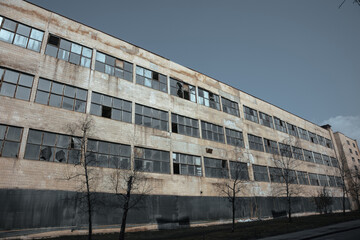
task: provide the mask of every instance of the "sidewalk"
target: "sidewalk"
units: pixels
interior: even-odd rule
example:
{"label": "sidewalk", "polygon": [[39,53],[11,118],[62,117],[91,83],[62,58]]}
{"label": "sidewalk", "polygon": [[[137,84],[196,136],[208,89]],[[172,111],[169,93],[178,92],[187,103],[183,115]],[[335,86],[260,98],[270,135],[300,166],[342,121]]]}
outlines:
{"label": "sidewalk", "polygon": [[295,240],[304,240],[325,236],[331,234],[342,232],[358,228],[360,228],[360,220],[353,220],[355,221],[350,221],[336,224],[330,225],[323,227],[317,228],[301,231],[285,234],[261,239],[262,240],[286,240],[290,239]]}

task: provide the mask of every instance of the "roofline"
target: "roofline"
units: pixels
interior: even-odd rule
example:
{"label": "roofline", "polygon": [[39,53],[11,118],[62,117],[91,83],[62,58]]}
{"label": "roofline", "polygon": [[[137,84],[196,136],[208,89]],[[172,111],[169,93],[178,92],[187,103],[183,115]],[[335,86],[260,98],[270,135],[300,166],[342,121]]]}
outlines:
{"label": "roofline", "polygon": [[[60,16],[75,22],[100,32],[104,34],[109,36],[127,43],[157,56],[166,60],[173,62],[172,60],[146,49],[136,45],[132,43],[110,34],[97,29],[93,27],[86,24],[80,22],[69,17],[63,16],[63,15],[53,11],[45,8],[36,4],[32,3],[27,0],[23,0],[23,1],[52,13],[54,13]],[[181,65],[182,66],[190,70],[203,75],[214,80],[226,85],[243,93],[250,95],[250,96],[269,104],[277,108],[308,122],[317,126],[321,128],[321,126],[293,113],[269,102],[237,88],[219,80],[212,77],[206,74],[200,72],[187,66]],[[174,62],[174,63],[179,64],[175,62]]]}
{"label": "roofline", "polygon": [[334,134],[341,134],[347,138],[348,138],[356,142],[357,144],[357,140],[350,137],[349,137],[343,133],[339,131],[335,131],[337,132],[334,132]]}

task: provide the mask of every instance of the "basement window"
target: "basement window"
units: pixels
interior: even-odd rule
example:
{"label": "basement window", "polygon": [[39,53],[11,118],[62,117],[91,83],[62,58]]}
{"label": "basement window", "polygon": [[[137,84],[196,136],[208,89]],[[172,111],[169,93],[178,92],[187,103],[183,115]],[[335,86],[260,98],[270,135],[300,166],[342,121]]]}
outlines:
{"label": "basement window", "polygon": [[193,102],[196,102],[196,90],[195,86],[188,84],[179,80],[173,79],[175,78],[170,78],[170,94],[184,99],[189,100]]}

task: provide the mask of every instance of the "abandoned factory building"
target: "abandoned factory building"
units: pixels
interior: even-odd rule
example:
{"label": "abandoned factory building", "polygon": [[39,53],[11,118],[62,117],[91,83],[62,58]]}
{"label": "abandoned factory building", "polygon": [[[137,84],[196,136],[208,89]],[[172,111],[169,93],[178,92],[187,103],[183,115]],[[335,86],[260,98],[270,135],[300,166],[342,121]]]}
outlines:
{"label": "abandoned factory building", "polygon": [[[237,218],[272,217],[272,212],[286,210],[285,198],[274,193],[282,184],[278,176],[280,170],[274,163],[273,158],[289,157],[297,160],[299,164],[292,170],[295,177],[294,183],[303,190],[294,197],[294,213],[307,213],[316,211],[312,198],[326,185],[334,198],[332,210],[341,210],[341,188],[342,182],[338,169],[339,156],[331,126],[319,126],[269,103],[219,81],[117,38],[27,2],[19,0],[0,0],[0,229],[32,228],[70,226],[87,223],[80,213],[79,206],[71,200],[78,190],[77,182],[65,178],[68,172],[76,170],[78,160],[76,136],[69,131],[69,125],[80,122],[86,116],[92,116],[93,126],[88,142],[88,150],[95,160],[90,168],[97,171],[96,193],[110,199],[113,193],[108,187],[108,178],[117,168],[130,169],[137,167],[143,171],[152,190],[141,207],[130,212],[129,223],[155,223],[161,219],[176,221],[187,218],[191,222],[230,219],[232,214],[227,202],[216,188],[216,184],[233,177],[232,169],[240,166],[245,186],[239,198],[241,203],[236,213]],[[94,214],[94,223],[104,225],[119,224],[121,219],[109,202]]]}

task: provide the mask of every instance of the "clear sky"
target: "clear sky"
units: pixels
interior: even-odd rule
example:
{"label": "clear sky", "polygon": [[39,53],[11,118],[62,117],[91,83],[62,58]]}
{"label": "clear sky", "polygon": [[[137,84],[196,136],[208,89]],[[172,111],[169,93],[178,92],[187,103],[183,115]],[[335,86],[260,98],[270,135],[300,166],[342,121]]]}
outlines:
{"label": "clear sky", "polygon": [[158,54],[175,62],[191,68],[260,98],[317,124],[330,123],[335,131],[343,131],[347,136],[360,140],[360,7],[349,0],[339,9],[342,0],[186,0],[65,0],[58,1],[37,0],[28,1],[95,28]]}

